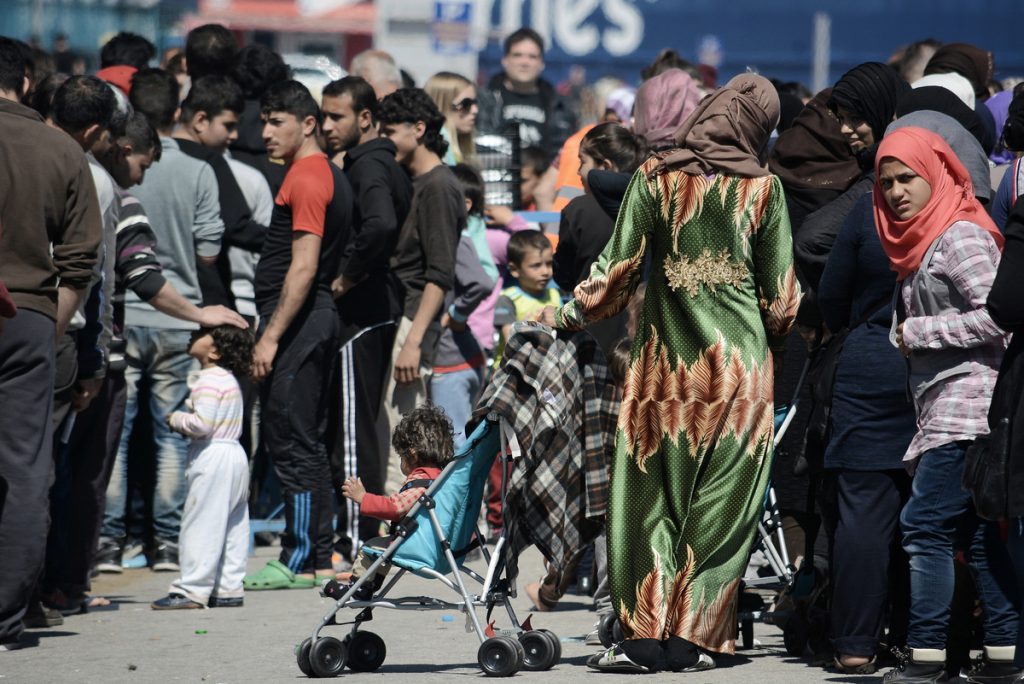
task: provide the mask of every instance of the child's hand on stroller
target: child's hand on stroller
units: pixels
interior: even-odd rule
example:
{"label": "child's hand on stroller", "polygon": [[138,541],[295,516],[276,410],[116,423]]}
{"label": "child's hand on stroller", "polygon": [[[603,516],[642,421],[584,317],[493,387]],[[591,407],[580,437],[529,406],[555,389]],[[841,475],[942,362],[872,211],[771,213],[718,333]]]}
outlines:
{"label": "child's hand on stroller", "polygon": [[342,486],[342,495],[352,500],[357,503],[361,503],[366,492],[366,491],[359,478],[348,477],[344,482]]}

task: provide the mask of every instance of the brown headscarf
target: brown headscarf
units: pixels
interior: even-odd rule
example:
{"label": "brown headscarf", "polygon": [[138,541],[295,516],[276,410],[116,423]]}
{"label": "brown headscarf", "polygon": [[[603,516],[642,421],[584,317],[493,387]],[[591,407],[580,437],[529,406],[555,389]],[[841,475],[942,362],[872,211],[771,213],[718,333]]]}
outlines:
{"label": "brown headscarf", "polygon": [[675,141],[680,148],[666,154],[657,170],[675,169],[696,175],[715,173],[745,177],[762,177],[770,173],[760,158],[766,143],[779,121],[780,105],[776,89],[766,78],[753,74],[741,74],[730,80],[724,87],[705,97],[697,108],[675,133]]}
{"label": "brown headscarf", "polygon": [[988,97],[988,86],[993,77],[994,67],[992,53],[969,44],[961,43],[953,43],[941,46],[929,61],[924,71],[925,75],[949,73],[953,72],[961,75],[968,79],[974,88],[975,94],[978,99],[983,100]]}
{"label": "brown headscarf", "polygon": [[674,133],[697,107],[703,95],[692,77],[683,70],[674,68],[665,71],[641,84],[636,93],[634,104],[634,119],[633,132],[637,135],[643,137],[652,148],[657,149],[675,146]]}
{"label": "brown headscarf", "polygon": [[861,170],[841,129],[839,120],[827,105],[832,93],[832,88],[826,88],[809,101],[796,118],[790,128],[780,134],[772,150],[768,163],[769,169],[779,177],[788,191],[794,188],[835,190],[841,192],[849,188],[861,175]]}

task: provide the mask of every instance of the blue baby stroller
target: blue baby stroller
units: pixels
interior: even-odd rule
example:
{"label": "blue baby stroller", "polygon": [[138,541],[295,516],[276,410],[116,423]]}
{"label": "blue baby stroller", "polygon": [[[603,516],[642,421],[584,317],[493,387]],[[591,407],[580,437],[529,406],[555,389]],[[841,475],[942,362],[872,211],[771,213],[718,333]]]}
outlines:
{"label": "blue baby stroller", "polygon": [[[321,592],[337,601],[305,640],[295,649],[299,670],[311,677],[335,677],[347,667],[356,672],[375,671],[387,657],[383,638],[360,628],[376,608],[407,610],[461,610],[467,614],[467,631],[472,629],[480,641],[478,663],[487,676],[510,676],[521,670],[548,670],[556,664],[561,656],[560,639],[548,630],[535,630],[523,626],[517,619],[509,600],[514,594],[505,572],[506,533],[501,534],[491,553],[482,545],[477,523],[485,482],[496,456],[514,459],[518,446],[505,421],[483,421],[403,520],[392,526],[391,541],[386,549],[363,548],[365,554],[378,556],[369,569],[351,586],[342,587],[332,581],[326,582]],[[457,595],[455,601],[423,596],[390,598],[391,591],[407,572],[440,582]],[[493,629],[483,627],[475,609],[485,607],[488,619],[494,607],[504,606],[513,628],[493,637]],[[484,577],[462,565],[467,553],[479,544],[488,567]],[[374,593],[373,589],[376,570],[387,562],[398,570]],[[344,639],[320,635],[326,626],[352,625]],[[360,610],[352,622],[340,623],[335,618],[344,607]],[[467,579],[473,579],[481,588],[474,594],[467,587]],[[503,496],[507,486],[502,482]]]}

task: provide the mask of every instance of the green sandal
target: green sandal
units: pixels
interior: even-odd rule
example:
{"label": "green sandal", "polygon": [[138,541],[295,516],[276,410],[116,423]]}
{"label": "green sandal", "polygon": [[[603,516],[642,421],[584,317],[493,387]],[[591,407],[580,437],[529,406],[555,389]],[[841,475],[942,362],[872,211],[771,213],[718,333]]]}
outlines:
{"label": "green sandal", "polygon": [[255,591],[262,590],[293,589],[308,589],[316,586],[316,580],[312,578],[299,577],[278,560],[271,560],[261,569],[243,579],[243,586],[245,590]]}

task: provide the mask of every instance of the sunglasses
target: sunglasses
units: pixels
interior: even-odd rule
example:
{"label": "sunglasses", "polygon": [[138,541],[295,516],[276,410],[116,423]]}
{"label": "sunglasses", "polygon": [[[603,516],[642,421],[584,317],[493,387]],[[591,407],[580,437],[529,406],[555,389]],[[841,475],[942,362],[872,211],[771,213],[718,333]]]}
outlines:
{"label": "sunglasses", "polygon": [[457,102],[453,103],[452,108],[456,111],[462,112],[469,111],[473,106],[477,105],[477,99],[473,98],[465,98]]}

